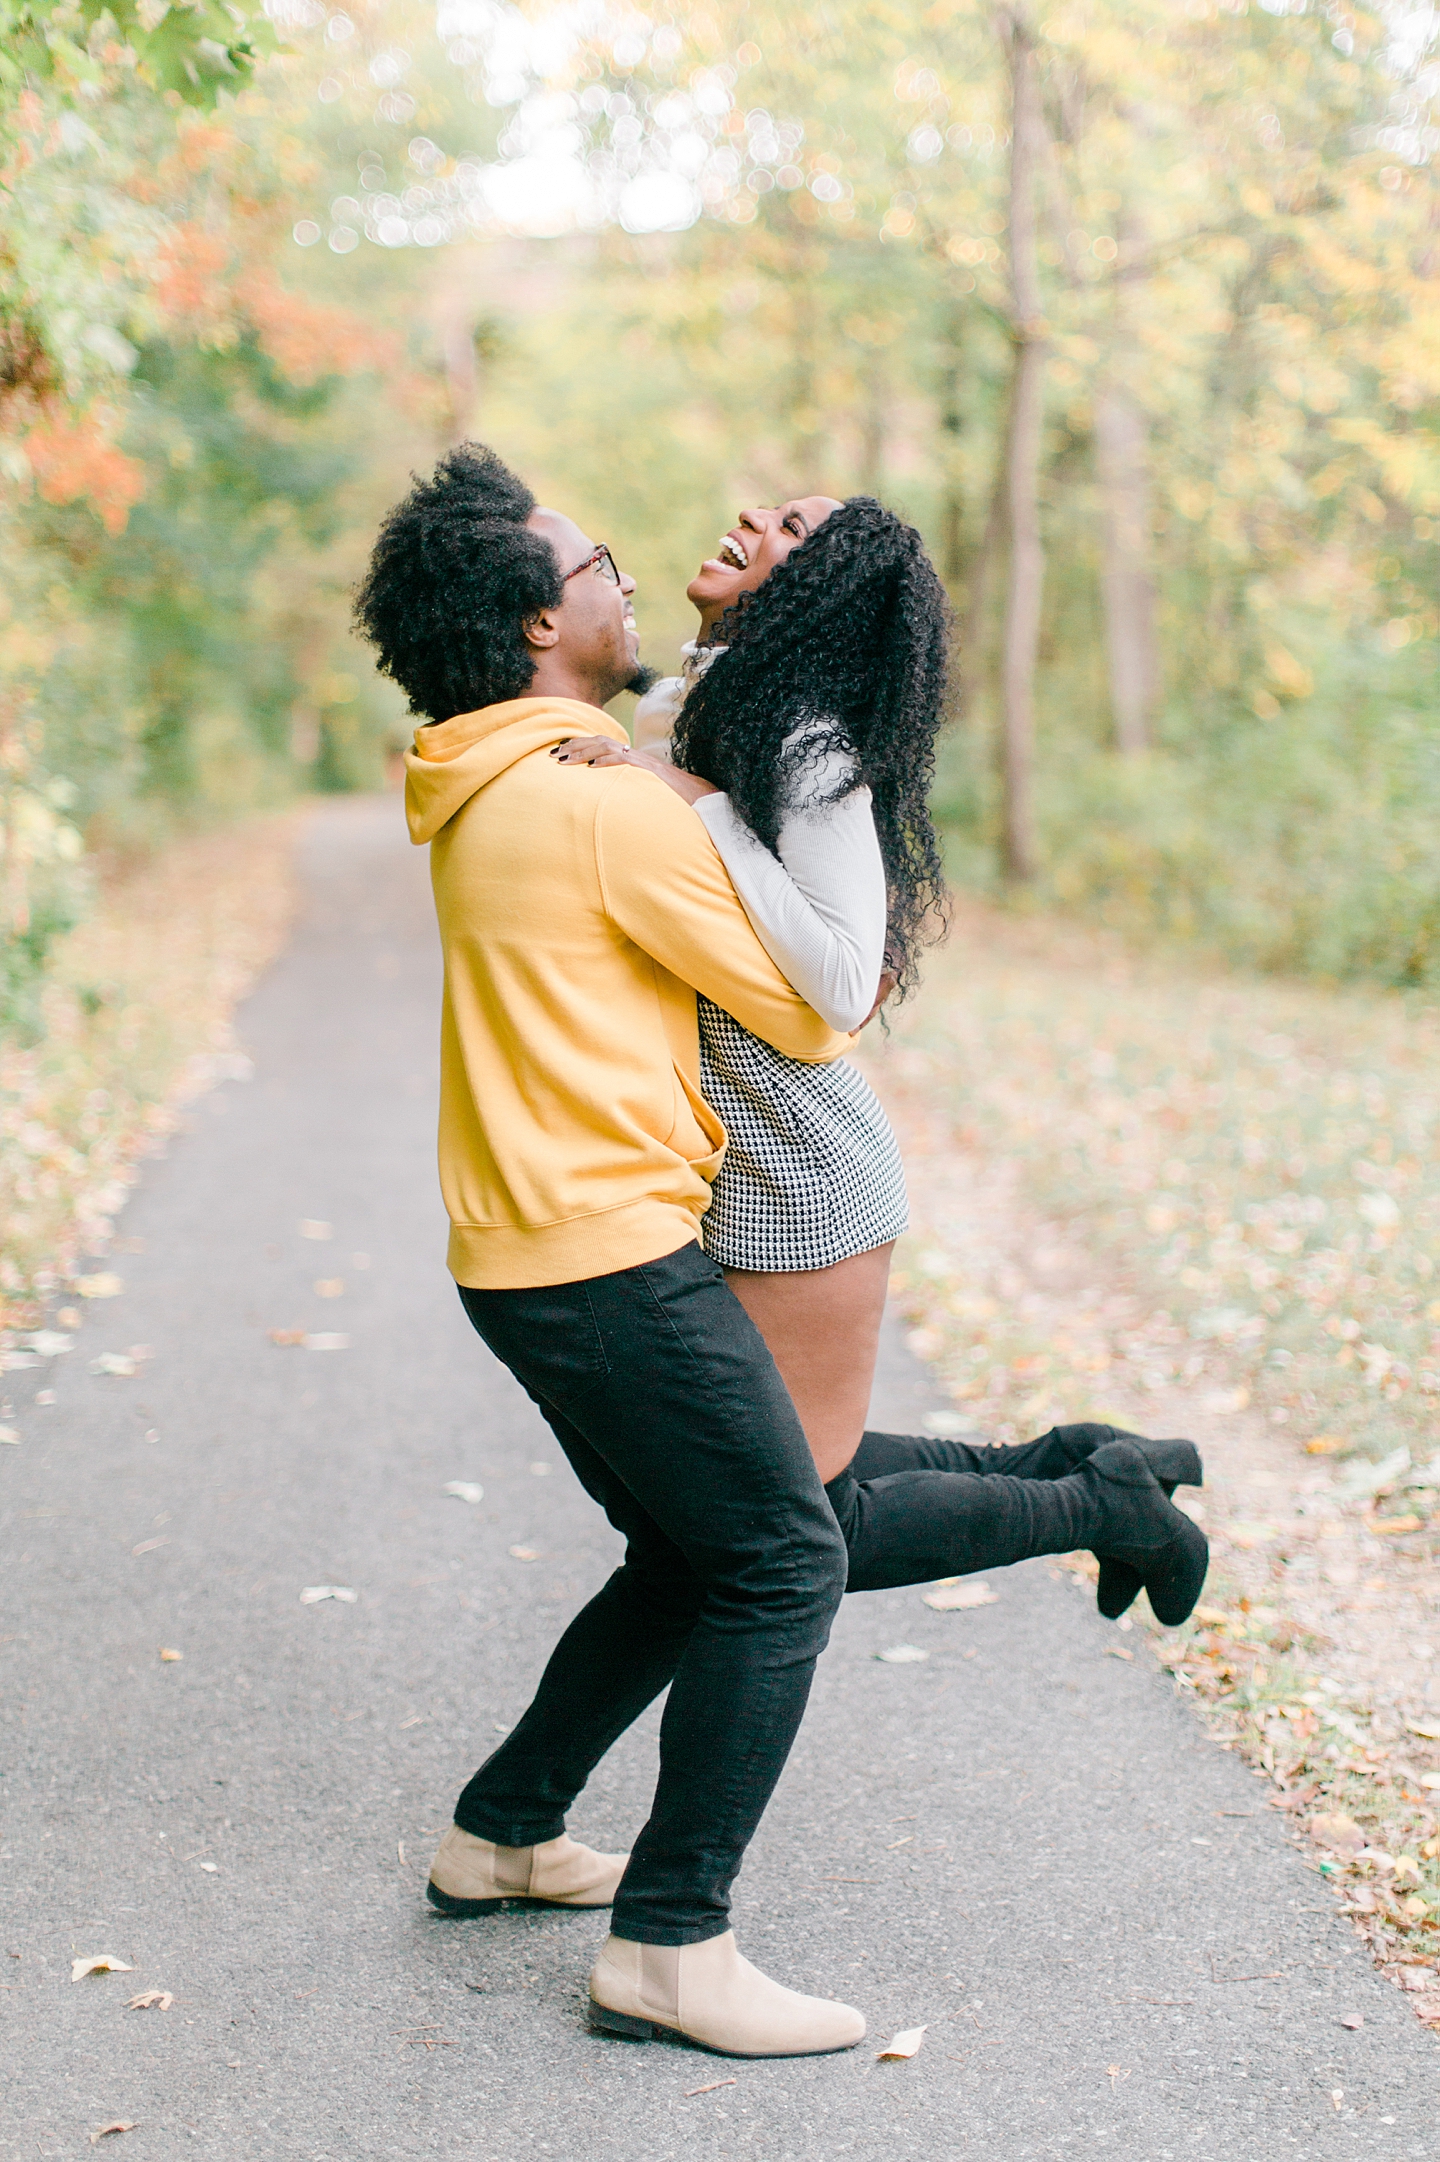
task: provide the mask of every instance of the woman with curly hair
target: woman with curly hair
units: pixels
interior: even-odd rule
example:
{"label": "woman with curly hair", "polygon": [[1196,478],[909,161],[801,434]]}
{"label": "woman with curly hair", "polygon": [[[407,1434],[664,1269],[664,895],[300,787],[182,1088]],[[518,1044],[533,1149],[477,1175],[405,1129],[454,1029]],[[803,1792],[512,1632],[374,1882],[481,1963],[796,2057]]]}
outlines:
{"label": "woman with curly hair", "polygon": [[[658,685],[636,710],[637,738],[670,731],[670,746],[626,752],[599,737],[556,748],[563,762],[643,764],[692,804],[710,832],[762,942],[800,994],[838,1030],[857,1031],[891,991],[911,988],[921,947],[943,929],[943,871],[926,801],[942,710],[948,609],[917,532],[873,499],[810,497],[746,511],[687,588],[702,622],[681,676]],[[851,1462],[865,1424],[893,1241],[907,1225],[900,1155],[880,1103],[847,1061],[817,1067],[786,1058],[703,997],[699,1004],[702,1085],[729,1138],[701,1235],[776,1357],[825,1480]]]}
{"label": "woman with curly hair", "polygon": [[[634,750],[597,736],[554,747],[559,762],[643,765],[683,796],[705,823],[761,941],[796,989],[835,1029],[858,1031],[892,993],[912,990],[921,950],[945,928],[943,868],[927,801],[942,710],[948,619],[946,599],[917,532],[871,498],[807,497],[744,512],[686,589],[701,618],[681,676],[656,684],[636,707]],[[850,1589],[874,1588],[1014,1558],[1051,1535],[1046,1495],[1116,1440],[1133,1445],[1168,1495],[1203,1476],[1193,1444],[1135,1436],[1096,1422],[1066,1426],[1011,1449],[865,1431],[893,1244],[908,1222],[903,1172],[893,1134],[875,1095],[844,1059],[822,1067],[789,1059],[700,997],[701,1082],[729,1137],[701,1237],[764,1338],[794,1403],[851,1552]],[[1099,1605],[1114,1617],[1138,1596],[1142,1572],[1113,1555],[1102,1560]],[[1199,1594],[1201,1534],[1177,1517],[1190,1580],[1174,1610]],[[1100,1460],[1113,1479],[1133,1471],[1124,1450]],[[977,1474],[994,1509],[979,1505]]]}

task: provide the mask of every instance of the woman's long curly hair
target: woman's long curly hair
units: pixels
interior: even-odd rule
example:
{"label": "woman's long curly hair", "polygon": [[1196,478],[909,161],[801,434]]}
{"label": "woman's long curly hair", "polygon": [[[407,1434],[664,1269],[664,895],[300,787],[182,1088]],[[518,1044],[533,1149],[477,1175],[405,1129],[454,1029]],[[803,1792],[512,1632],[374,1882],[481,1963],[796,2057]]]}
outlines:
{"label": "woman's long curly hair", "polygon": [[687,694],[673,732],[672,755],[678,765],[728,792],[740,817],[772,852],[806,764],[823,748],[852,752],[856,771],[838,794],[869,786],[889,892],[888,963],[898,973],[901,995],[913,985],[919,951],[944,933],[946,898],[941,857],[927,802],[943,705],[950,609],[918,533],[872,498],[857,495],[839,508],[716,625],[713,641],[727,647]]}

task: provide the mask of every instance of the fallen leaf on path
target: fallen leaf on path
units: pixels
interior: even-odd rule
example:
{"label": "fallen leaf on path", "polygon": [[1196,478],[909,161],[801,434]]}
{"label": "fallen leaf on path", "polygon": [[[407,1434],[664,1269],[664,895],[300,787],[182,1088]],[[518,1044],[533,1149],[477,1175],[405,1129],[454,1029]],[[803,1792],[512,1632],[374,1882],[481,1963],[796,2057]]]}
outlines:
{"label": "fallen leaf on path", "polygon": [[932,1410],[922,1414],[921,1425],[925,1433],[936,1438],[955,1439],[978,1430],[979,1423],[976,1419],[957,1412],[942,1410]]}
{"label": "fallen leaf on path", "polygon": [[300,1329],[271,1328],[267,1333],[270,1341],[279,1347],[291,1347],[302,1346],[306,1339],[306,1330]]}
{"label": "fallen leaf on path", "polygon": [[344,1278],[332,1278],[314,1281],[313,1289],[316,1295],[323,1298],[331,1299],[343,1296],[345,1289]]}
{"label": "fallen leaf on path", "polygon": [[304,1588],[299,1596],[300,1603],[312,1604],[331,1599],[346,1603],[354,1603],[359,1596],[353,1588],[334,1585],[317,1585]]}
{"label": "fallen leaf on path", "polygon": [[1364,2022],[1363,2014],[1348,2014],[1340,2017],[1339,2024],[1344,2028],[1351,2031],[1357,2031],[1363,2028]]}
{"label": "fallen leaf on path", "polygon": [[1308,1829],[1313,1839],[1340,1852],[1357,1855],[1366,1844],[1364,1834],[1352,1818],[1340,1813],[1317,1815],[1309,1821]]}
{"label": "fallen leaf on path", "polygon": [[131,1550],[133,1556],[139,1556],[163,1547],[170,1543],[167,1537],[158,1537],[136,1544]]}
{"label": "fallen leaf on path", "polygon": [[83,1298],[108,1298],[120,1295],[124,1289],[124,1282],[118,1275],[108,1272],[101,1272],[75,1280],[73,1287]]}
{"label": "fallen leaf on path", "polygon": [[880,1662],[893,1664],[916,1663],[928,1660],[929,1654],[926,1650],[907,1644],[901,1644],[879,1652],[872,1655]]}
{"label": "fallen leaf on path", "polygon": [[128,2001],[126,2009],[157,2009],[164,2011],[170,2009],[174,2001],[173,1994],[167,1991],[150,1990],[139,1994]]}
{"label": "fallen leaf on path", "polygon": [[736,2085],[737,2081],[734,2077],[730,2077],[705,2084],[692,2090],[686,2090],[683,2098],[691,2098]]}
{"label": "fallen leaf on path", "polygon": [[86,1958],[76,1958],[72,1960],[72,1982],[77,1982],[93,1973],[126,1972],[133,1971],[131,1964],[122,1962],[110,1955],[104,1954]]}
{"label": "fallen leaf on path", "polygon": [[1335,2110],[1339,2111],[1343,2105],[1344,2091],[1338,2088],[1330,2091],[1330,2099]]}
{"label": "fallen leaf on path", "polygon": [[58,1330],[43,1329],[29,1334],[23,1339],[29,1350],[43,1359],[49,1359],[68,1351],[73,1346],[74,1336]]}
{"label": "fallen leaf on path", "polygon": [[534,1562],[540,1558],[538,1551],[524,1546],[511,1546],[508,1550],[510,1557],[522,1562]]}
{"label": "fallen leaf on path", "polygon": [[350,1339],[347,1334],[322,1332],[307,1334],[303,1339],[303,1347],[314,1352],[338,1352],[350,1349]]}
{"label": "fallen leaf on path", "polygon": [[184,1655],[180,1650],[171,1648],[161,1647],[159,1651],[159,1657],[162,1663],[177,1663],[183,1661]]}
{"label": "fallen leaf on path", "polygon": [[202,1861],[199,1865],[202,1871],[209,1873],[218,1873],[218,1865],[210,1861]]}
{"label": "fallen leaf on path", "polygon": [[1112,1656],[1128,1662],[1133,1661],[1135,1656],[1133,1650],[1115,1645],[1108,1645],[1105,1651],[1105,1656]]}
{"label": "fallen leaf on path", "polygon": [[108,1375],[123,1378],[132,1378],[138,1372],[138,1360],[133,1354],[119,1353],[102,1353],[89,1362],[89,1371],[95,1375]]}
{"label": "fallen leaf on path", "polygon": [[83,1318],[80,1309],[68,1306],[57,1311],[55,1318],[60,1329],[73,1332],[81,1327]]}
{"label": "fallen leaf on path", "polygon": [[0,1372],[25,1370],[39,1365],[43,1362],[38,1354],[30,1351],[12,1351],[0,1353]]}
{"label": "fallen leaf on path", "polygon": [[455,1480],[444,1484],[441,1489],[442,1493],[472,1505],[478,1504],[483,1498],[484,1489],[479,1483]]}
{"label": "fallen leaf on path", "polygon": [[21,1438],[16,1430],[7,1426],[0,1426],[0,1444],[19,1445]]}
{"label": "fallen leaf on path", "polygon": [[924,2025],[899,2032],[877,2052],[877,2061],[907,2059],[914,2057],[921,2047],[926,2029]]}
{"label": "fallen leaf on path", "polygon": [[933,1610],[943,1612],[967,1610],[998,1602],[998,1594],[983,1580],[956,1581],[942,1584],[923,1594],[924,1603]]}
{"label": "fallen leaf on path", "polygon": [[323,1220],[305,1219],[300,1221],[298,1228],[301,1236],[310,1240],[321,1241],[328,1241],[334,1236],[332,1224]]}
{"label": "fallen leaf on path", "polygon": [[136,2128],[136,2121],[115,2120],[99,2128],[90,2134],[90,2144],[97,2144],[103,2138],[111,2135],[123,2133]]}

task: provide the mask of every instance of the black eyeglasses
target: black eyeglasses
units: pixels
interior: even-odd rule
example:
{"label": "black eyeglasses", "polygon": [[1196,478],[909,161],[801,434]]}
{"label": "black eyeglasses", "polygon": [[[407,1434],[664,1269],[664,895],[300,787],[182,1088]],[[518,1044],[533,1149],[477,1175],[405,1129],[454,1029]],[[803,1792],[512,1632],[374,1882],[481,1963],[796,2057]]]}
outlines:
{"label": "black eyeglasses", "polygon": [[621,582],[621,574],[607,545],[599,544],[594,551],[563,576],[565,582],[593,567],[601,578],[612,585],[619,586]]}

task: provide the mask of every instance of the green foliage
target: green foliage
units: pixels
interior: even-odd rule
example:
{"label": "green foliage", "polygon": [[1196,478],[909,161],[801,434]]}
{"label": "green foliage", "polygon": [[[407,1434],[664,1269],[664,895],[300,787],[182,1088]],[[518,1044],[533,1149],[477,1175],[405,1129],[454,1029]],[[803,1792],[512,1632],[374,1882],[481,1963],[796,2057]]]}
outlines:
{"label": "green foliage", "polygon": [[209,110],[222,89],[235,89],[251,76],[259,54],[275,50],[274,30],[262,14],[248,21],[222,0],[184,0],[178,5],[156,5],[153,0],[0,0],[0,100],[14,98],[28,78],[43,82],[58,79],[68,88],[96,87],[102,80],[106,62],[96,48],[118,42],[145,85],[190,105]]}

